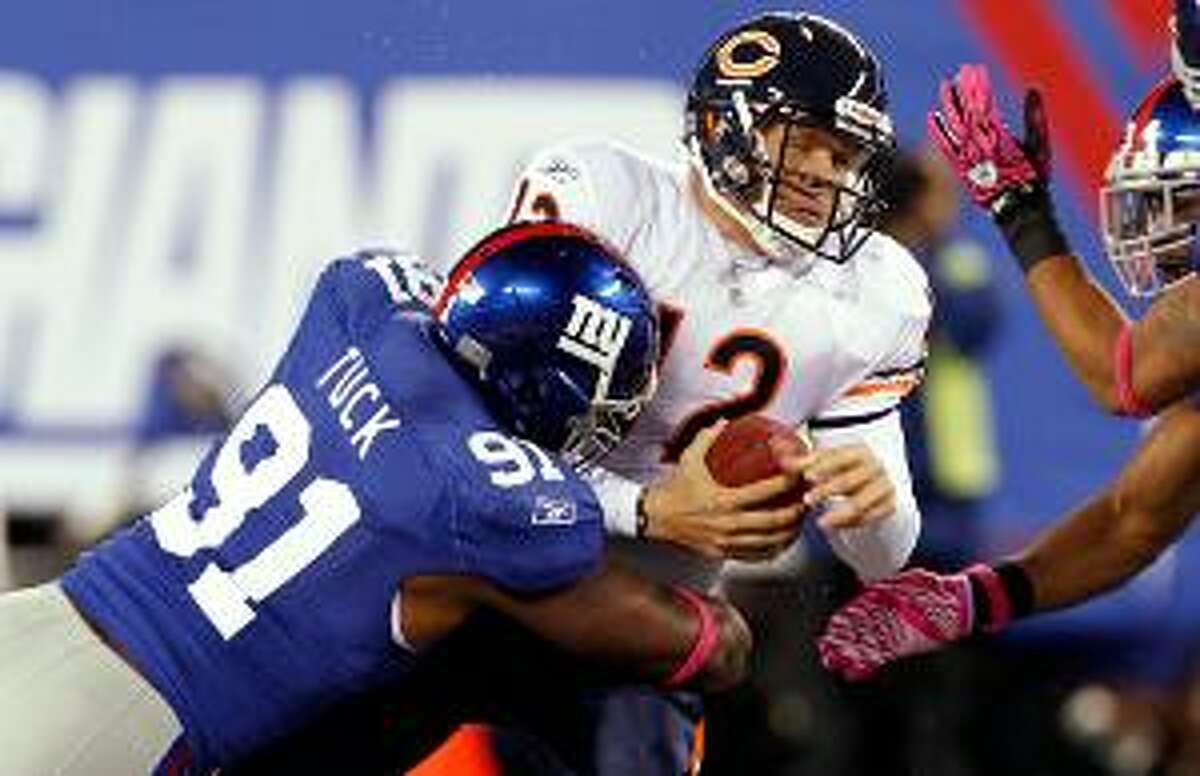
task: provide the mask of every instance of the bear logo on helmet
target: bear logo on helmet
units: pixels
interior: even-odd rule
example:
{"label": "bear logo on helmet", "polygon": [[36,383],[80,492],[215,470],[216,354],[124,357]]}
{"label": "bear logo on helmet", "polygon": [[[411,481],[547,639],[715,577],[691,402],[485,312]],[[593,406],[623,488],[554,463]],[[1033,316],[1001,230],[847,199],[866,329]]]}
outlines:
{"label": "bear logo on helmet", "polygon": [[720,73],[727,78],[743,80],[759,77],[771,71],[781,63],[782,46],[778,39],[765,30],[749,29],[740,32],[729,39],[716,51],[715,58]]}

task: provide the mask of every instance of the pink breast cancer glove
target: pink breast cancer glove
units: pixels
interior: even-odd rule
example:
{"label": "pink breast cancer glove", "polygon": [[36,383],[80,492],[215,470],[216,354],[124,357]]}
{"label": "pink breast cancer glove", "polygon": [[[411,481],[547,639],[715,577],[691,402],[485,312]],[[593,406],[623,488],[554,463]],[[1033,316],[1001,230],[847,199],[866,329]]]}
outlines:
{"label": "pink breast cancer glove", "polygon": [[911,569],[891,578],[870,584],[849,603],[833,615],[818,642],[819,656],[826,669],[852,681],[859,681],[870,677],[885,665],[902,658],[938,650],[970,635],[975,630],[977,611],[971,579],[975,579],[988,598],[990,616],[987,631],[1002,629],[1011,617],[1011,606],[996,573],[989,566],[977,565],[957,574],[941,575],[922,569]]}
{"label": "pink breast cancer glove", "polygon": [[1045,185],[1049,177],[1051,158],[1045,111],[1040,93],[1032,88],[1027,92],[1025,102],[1025,139],[1019,141],[1000,117],[986,66],[962,65],[952,81],[942,81],[939,89],[940,107],[927,115],[927,127],[930,139],[946,158],[964,187],[976,204],[996,212],[1003,206],[1006,192]]}

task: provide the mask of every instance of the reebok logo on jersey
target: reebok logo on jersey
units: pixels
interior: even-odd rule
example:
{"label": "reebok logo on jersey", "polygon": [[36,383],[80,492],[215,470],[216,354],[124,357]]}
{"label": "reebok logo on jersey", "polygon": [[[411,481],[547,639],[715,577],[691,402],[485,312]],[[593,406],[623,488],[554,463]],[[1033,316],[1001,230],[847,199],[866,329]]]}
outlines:
{"label": "reebok logo on jersey", "polygon": [[579,169],[571,164],[566,159],[559,157],[555,157],[539,169],[542,174],[560,184],[565,184],[573,182],[577,180],[581,177],[581,173]]}
{"label": "reebok logo on jersey", "polygon": [[573,299],[574,309],[571,317],[557,344],[558,348],[597,367],[602,374],[597,393],[598,397],[606,395],[607,384],[633,325],[630,319],[588,297],[578,294]]}
{"label": "reebok logo on jersey", "polygon": [[577,517],[575,501],[569,499],[544,496],[538,496],[535,501],[535,505],[531,520],[532,524],[536,526],[569,526],[575,524]]}

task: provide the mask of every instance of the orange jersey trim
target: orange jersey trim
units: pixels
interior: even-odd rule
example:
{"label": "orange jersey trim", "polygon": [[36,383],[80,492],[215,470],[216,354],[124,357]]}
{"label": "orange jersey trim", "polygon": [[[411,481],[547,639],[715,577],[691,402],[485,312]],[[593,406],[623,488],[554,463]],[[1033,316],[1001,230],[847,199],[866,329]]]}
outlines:
{"label": "orange jersey trim", "polygon": [[884,395],[904,396],[916,388],[921,382],[921,376],[917,374],[908,374],[889,378],[873,380],[867,380],[852,387],[842,395],[846,397],[870,397]]}

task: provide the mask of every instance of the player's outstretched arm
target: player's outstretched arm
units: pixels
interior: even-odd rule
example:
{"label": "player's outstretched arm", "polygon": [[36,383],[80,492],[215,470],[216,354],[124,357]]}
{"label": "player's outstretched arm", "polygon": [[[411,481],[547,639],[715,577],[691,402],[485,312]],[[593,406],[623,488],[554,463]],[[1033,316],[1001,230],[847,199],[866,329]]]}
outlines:
{"label": "player's outstretched arm", "polygon": [[752,643],[750,631],[739,612],[729,602],[687,589],[654,583],[611,564],[598,573],[561,592],[534,599],[521,599],[495,590],[487,603],[570,653],[622,669],[632,678],[669,687],[689,687],[710,692],[728,688],[745,679]]}
{"label": "player's outstretched arm", "polygon": [[1169,291],[1141,322],[1130,323],[1121,309],[1073,255],[1058,225],[1048,188],[1051,154],[1045,113],[1039,92],[1032,90],[1026,95],[1024,139],[1018,139],[1001,118],[985,67],[965,64],[952,80],[941,83],[939,108],[928,115],[929,137],[949,161],[972,200],[991,213],[1023,271],[1040,316],[1063,351],[1073,370],[1102,407],[1117,414],[1144,415],[1162,409],[1190,392],[1200,381],[1200,293],[1194,280]]}
{"label": "player's outstretched arm", "polygon": [[991,566],[979,564],[957,574],[941,575],[918,568],[869,586],[832,617],[818,645],[825,667],[853,680],[869,677],[884,665],[904,657],[940,649],[979,630],[993,631],[1026,614],[1065,607],[1091,598],[1120,585],[1150,564],[1186,527],[1200,508],[1200,490],[1194,486],[1200,475],[1200,409],[1188,402],[1169,411],[1111,486],[1077,510],[1060,520],[1014,558]]}
{"label": "player's outstretched arm", "polygon": [[410,645],[419,649],[445,635],[479,606],[486,606],[506,615],[565,652],[612,669],[620,678],[670,687],[684,687],[715,692],[739,683],[747,672],[752,636],[740,613],[729,602],[684,588],[659,585],[613,565],[605,565],[600,571],[563,590],[534,596],[509,593],[477,578],[453,577],[428,577],[406,581],[402,597],[401,631]]}
{"label": "player's outstretched arm", "polygon": [[1110,487],[1079,509],[1053,525],[1015,558],[1032,583],[1034,609],[1040,611],[1064,607],[1093,597],[1122,584],[1150,564],[1185,529],[1200,508],[1200,421],[1200,409],[1189,400],[1168,410]]}

